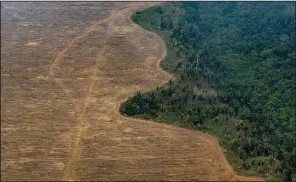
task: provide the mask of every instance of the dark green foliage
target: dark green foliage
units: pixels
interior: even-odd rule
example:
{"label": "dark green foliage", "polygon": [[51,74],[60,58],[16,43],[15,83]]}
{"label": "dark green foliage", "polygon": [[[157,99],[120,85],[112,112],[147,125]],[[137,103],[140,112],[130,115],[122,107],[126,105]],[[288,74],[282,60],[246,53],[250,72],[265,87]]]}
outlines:
{"label": "dark green foliage", "polygon": [[[280,179],[288,181],[296,181],[295,104],[296,84],[295,65],[295,3],[283,2],[215,2],[200,3],[196,2],[184,2],[180,3],[168,3],[161,7],[162,12],[155,7],[146,12],[145,17],[139,16],[143,24],[156,12],[159,21],[156,30],[171,30],[170,39],[165,39],[169,50],[178,55],[165,61],[164,68],[175,74],[179,80],[150,92],[141,95],[139,100],[139,93],[124,103],[121,111],[129,115],[140,115],[151,118],[157,121],[179,121],[193,127],[197,126],[201,129],[213,133],[219,137],[223,146],[228,150],[231,156],[230,160],[235,166],[237,170],[254,175],[260,174],[269,179]],[[199,93],[201,88],[206,89],[214,88],[217,92],[216,94]],[[179,10],[170,21],[168,15],[174,8]]]}
{"label": "dark green foliage", "polygon": [[153,29],[156,30],[160,29],[160,25],[161,21],[160,20],[162,16],[163,18],[163,11],[161,7],[153,7],[148,10],[145,10],[141,12],[136,12],[136,13],[132,15],[132,17],[135,23],[139,24],[141,26],[146,29],[151,30]]}
{"label": "dark green foliage", "polygon": [[174,26],[174,20],[176,20],[181,13],[179,7],[177,7],[176,3],[168,3],[164,6],[158,6],[152,7],[141,12],[137,12],[134,14],[132,16],[133,21],[138,24],[144,28],[148,30],[168,30],[173,28]]}
{"label": "dark green foliage", "polygon": [[160,108],[158,103],[155,97],[155,93],[153,92],[146,94],[145,95],[139,92],[137,92],[133,97],[129,98],[129,100],[121,104],[120,111],[122,113],[124,113],[128,115],[138,115],[145,114],[153,116],[158,109]]}
{"label": "dark green foliage", "polygon": [[[170,113],[174,115],[176,119],[181,118],[185,121],[189,123],[193,123],[194,125],[201,124],[207,119],[211,119],[220,114],[233,115],[234,113],[233,111],[228,105],[219,103],[215,101],[215,97],[208,95],[203,96],[200,94],[196,94],[186,86],[182,88],[180,85],[171,81],[165,86],[161,87],[154,91],[143,94],[138,92],[132,97],[122,104],[120,108],[120,112],[131,116],[138,115],[154,119],[159,117],[163,112]],[[198,103],[196,102],[198,97],[202,97]]]}

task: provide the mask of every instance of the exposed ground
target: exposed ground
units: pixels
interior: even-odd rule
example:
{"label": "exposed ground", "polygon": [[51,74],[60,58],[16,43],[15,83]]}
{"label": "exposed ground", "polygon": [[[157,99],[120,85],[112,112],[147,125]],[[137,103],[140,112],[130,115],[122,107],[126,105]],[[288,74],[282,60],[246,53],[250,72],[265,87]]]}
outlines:
{"label": "exposed ground", "polygon": [[159,123],[124,117],[118,113],[119,104],[137,90],[147,91],[167,82],[171,77],[159,67],[159,63],[166,55],[165,44],[156,34],[146,31],[132,22],[130,18],[133,12],[142,10],[157,3],[111,3],[95,2],[82,3],[74,2],[56,3],[50,2],[36,3],[2,3],[1,58],[1,172],[2,180],[256,180],[256,178],[241,177],[236,175],[226,161],[221,149],[214,138],[199,132]]}

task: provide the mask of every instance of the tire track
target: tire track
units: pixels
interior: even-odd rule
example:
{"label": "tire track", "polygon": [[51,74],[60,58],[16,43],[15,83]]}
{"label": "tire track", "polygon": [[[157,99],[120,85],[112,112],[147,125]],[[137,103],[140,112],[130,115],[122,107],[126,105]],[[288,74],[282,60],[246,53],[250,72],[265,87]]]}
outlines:
{"label": "tire track", "polygon": [[[93,31],[99,30],[101,28],[100,24],[111,21],[109,20],[121,13],[121,11],[125,11],[126,7],[125,9],[120,11],[112,10],[110,16],[94,24],[89,27],[79,36],[69,42],[64,50],[59,53],[53,62],[49,69],[49,73],[51,78],[57,83],[65,94],[67,99],[71,105],[73,105],[74,110],[76,118],[77,125],[76,130],[72,138],[70,155],[70,159],[65,168],[63,180],[67,181],[76,179],[76,175],[75,170],[76,165],[81,153],[80,146],[81,139],[84,131],[90,126],[87,121],[84,117],[86,110],[90,103],[91,95],[93,91],[95,84],[95,80],[91,78],[97,77],[98,70],[97,68],[98,62],[97,58],[96,61],[95,68],[92,69],[92,73],[89,77],[91,84],[87,83],[84,85],[89,85],[88,89],[82,109],[80,111],[73,101],[74,100],[70,95],[67,87],[60,79],[55,76],[55,70],[60,71],[61,69],[59,65],[63,60],[66,57],[67,53],[71,52],[71,49],[75,48],[78,42],[89,35]],[[104,45],[108,40],[108,36],[107,34],[103,41]],[[99,54],[104,53],[106,47],[104,46]]]}
{"label": "tire track", "polygon": [[[75,47],[76,43],[81,39],[87,36],[91,32],[99,29],[98,24],[105,22],[109,18],[107,18],[91,26],[84,31],[81,35],[70,41],[70,42],[63,51],[59,53],[50,68],[49,71],[51,77],[61,88],[65,94],[70,104],[74,105],[75,115],[78,123],[76,129],[77,130],[74,134],[72,141],[70,155],[70,159],[67,165],[66,165],[63,179],[64,181],[75,180],[76,176],[75,169],[76,164],[81,152],[79,147],[80,145],[81,138],[85,129],[89,127],[88,123],[84,117],[87,107],[89,106],[91,95],[94,89],[95,81],[93,78],[97,76],[98,71],[97,68],[98,62],[97,58],[95,68],[92,69],[92,75],[89,76],[90,82],[84,104],[81,110],[79,112],[78,108],[72,100],[73,100],[69,94],[67,87],[59,79],[55,77],[54,69],[60,70],[60,67],[58,65],[63,59],[66,53],[70,52],[71,49]],[[106,42],[108,38],[107,36],[103,41]],[[105,48],[103,48],[100,53],[104,52]],[[87,85],[89,84],[84,84]]]}

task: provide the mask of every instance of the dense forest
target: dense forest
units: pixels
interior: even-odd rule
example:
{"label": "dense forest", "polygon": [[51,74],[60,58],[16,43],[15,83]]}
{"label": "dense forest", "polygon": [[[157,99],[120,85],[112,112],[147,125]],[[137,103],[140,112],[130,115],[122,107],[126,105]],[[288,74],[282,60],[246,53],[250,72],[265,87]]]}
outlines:
{"label": "dense forest", "polygon": [[295,98],[296,94],[295,81],[295,3],[288,2],[171,2],[133,14],[133,20],[144,28],[155,32],[164,38],[168,49],[168,57],[160,64],[164,69],[176,76],[176,80],[147,93],[137,93],[122,104],[119,111],[123,114],[150,119],[208,132],[218,137],[222,146],[227,149],[227,158],[237,171],[245,174],[261,176],[267,179],[275,180],[296,181],[296,143]]}

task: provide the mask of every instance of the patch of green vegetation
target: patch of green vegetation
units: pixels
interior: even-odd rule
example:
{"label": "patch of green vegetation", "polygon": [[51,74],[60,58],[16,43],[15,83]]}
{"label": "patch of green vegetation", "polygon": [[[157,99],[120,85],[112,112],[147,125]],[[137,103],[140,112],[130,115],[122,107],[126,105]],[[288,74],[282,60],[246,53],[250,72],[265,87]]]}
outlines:
{"label": "patch of green vegetation", "polygon": [[[295,70],[295,39],[293,31],[295,27],[295,20],[292,15],[295,10],[291,3],[274,2],[266,3],[225,2],[221,3],[210,2],[206,3],[190,2],[166,3],[160,6],[154,7],[133,15],[133,20],[145,29],[155,32],[163,38],[167,46],[167,58],[161,62],[162,68],[176,76],[177,80],[147,93],[137,93],[122,104],[120,109],[121,113],[192,129],[197,129],[217,136],[222,147],[227,150],[227,158],[237,172],[246,175],[261,176],[268,180],[275,180],[296,181],[296,163],[295,122]],[[207,92],[215,87],[216,93]]]}
{"label": "patch of green vegetation", "polygon": [[161,63],[161,67],[165,70],[170,73],[176,73],[176,68],[178,64],[181,60],[181,57],[177,55],[177,52],[170,41],[170,37],[174,26],[177,22],[179,16],[182,14],[181,9],[176,3],[172,2],[170,3],[163,4],[159,6],[155,6],[140,12],[136,12],[136,13],[132,15],[132,20],[143,28],[147,30],[151,31],[159,35],[163,39],[166,44],[167,50],[167,55],[165,59]]}
{"label": "patch of green vegetation", "polygon": [[163,17],[163,12],[162,7],[158,6],[154,6],[156,7],[152,7],[141,12],[137,12],[131,16],[134,22],[142,27],[147,30],[160,30],[160,22],[162,15]]}

